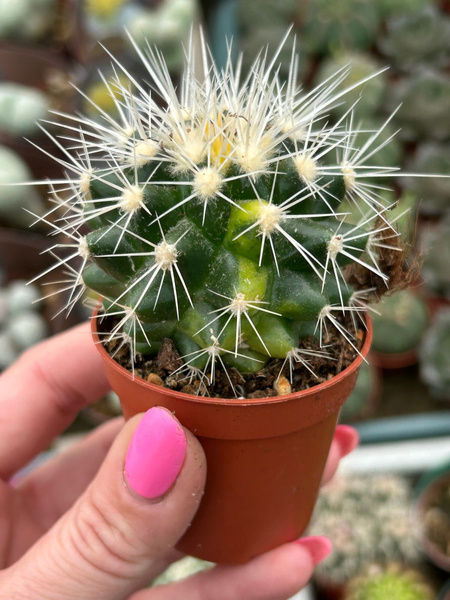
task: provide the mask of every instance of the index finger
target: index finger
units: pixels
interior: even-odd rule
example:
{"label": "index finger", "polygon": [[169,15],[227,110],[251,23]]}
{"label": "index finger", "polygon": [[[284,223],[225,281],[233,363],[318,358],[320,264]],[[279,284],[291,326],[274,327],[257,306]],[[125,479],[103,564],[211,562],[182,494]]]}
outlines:
{"label": "index finger", "polygon": [[88,322],[56,336],[32,348],[23,354],[19,360],[0,376],[0,478],[7,479],[39,453],[47,448],[53,439],[68,427],[82,408],[104,395],[110,388],[105,376],[100,355],[92,341]]}

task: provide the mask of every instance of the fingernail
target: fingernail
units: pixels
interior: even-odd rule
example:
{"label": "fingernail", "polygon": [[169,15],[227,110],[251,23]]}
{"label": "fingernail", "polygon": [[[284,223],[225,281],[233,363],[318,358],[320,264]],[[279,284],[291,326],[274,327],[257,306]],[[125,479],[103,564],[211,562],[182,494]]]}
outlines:
{"label": "fingernail", "polygon": [[327,538],[323,536],[311,536],[298,539],[295,543],[299,544],[306,548],[311,556],[313,564],[316,565],[326,558],[330,553],[332,549],[332,545],[331,541]]}
{"label": "fingernail", "polygon": [[128,449],[125,465],[125,476],[130,487],[139,495],[151,499],[155,499],[166,493],[176,480],[181,470],[186,453],[187,447],[186,437],[182,428],[169,412],[159,407],[154,407],[146,412],[135,432]]}
{"label": "fingernail", "polygon": [[345,456],[352,452],[359,444],[359,436],[357,432],[353,427],[346,425],[337,425],[335,432],[335,437],[339,445],[341,450],[342,456]]}

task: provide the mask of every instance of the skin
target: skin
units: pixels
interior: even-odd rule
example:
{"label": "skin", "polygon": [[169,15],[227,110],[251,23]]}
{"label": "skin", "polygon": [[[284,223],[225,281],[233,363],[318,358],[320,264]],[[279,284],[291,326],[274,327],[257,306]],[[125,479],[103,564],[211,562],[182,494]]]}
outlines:
{"label": "skin", "polygon": [[[74,419],[81,409],[106,393],[109,387],[103,372],[100,357],[90,338],[88,325],[84,324],[28,350],[13,366],[0,376],[0,596],[13,600],[82,600],[169,600],[176,597],[186,600],[233,600],[239,598],[250,600],[280,600],[290,597],[306,584],[313,572],[313,560],[306,546],[293,542],[280,547],[239,566],[219,566],[178,583],[151,589],[145,589],[149,582],[172,562],[183,556],[173,548],[195,514],[205,481],[206,467],[203,451],[195,437],[186,429],[187,453],[181,472],[172,488],[160,498],[149,500],[138,496],[126,483],[123,472],[127,448],[142,415],[138,415],[126,423],[118,418],[97,429],[72,448],[36,469],[23,479],[10,481],[15,473],[49,445]],[[353,429],[343,426],[337,429],[324,475],[324,483],[332,477],[340,460],[358,444],[357,434]]]}

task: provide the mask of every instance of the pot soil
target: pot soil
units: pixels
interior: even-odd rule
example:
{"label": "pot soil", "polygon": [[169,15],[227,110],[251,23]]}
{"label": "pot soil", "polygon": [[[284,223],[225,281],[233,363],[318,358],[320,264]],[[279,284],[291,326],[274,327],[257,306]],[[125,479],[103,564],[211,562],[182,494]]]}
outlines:
{"label": "pot soil", "polygon": [[163,406],[172,411],[182,424],[198,438],[206,454],[208,473],[205,493],[193,522],[176,547],[184,553],[216,563],[244,563],[253,557],[299,537],[306,529],[313,509],[341,406],[353,388],[363,356],[367,356],[372,338],[371,320],[367,316],[367,331],[360,355],[338,375],[314,387],[288,395],[253,399],[225,399],[190,395],[153,384],[131,374],[110,357],[96,332],[97,318],[92,318],[92,334],[104,362],[105,371],[112,388],[119,395],[125,419],[155,406]]}

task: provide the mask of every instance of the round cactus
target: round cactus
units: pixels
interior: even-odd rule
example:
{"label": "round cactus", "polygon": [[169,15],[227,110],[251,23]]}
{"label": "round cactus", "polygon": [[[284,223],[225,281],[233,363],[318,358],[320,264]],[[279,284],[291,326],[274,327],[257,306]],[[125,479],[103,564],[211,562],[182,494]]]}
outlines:
{"label": "round cactus", "polygon": [[[131,77],[127,86],[119,73],[110,85],[120,118],[116,120],[104,113],[102,123],[76,116],[68,126],[72,137],[81,124],[77,155],[67,158],[68,182],[55,184],[55,201],[65,213],[54,225],[55,230],[71,238],[70,244],[57,244],[52,252],[69,247],[72,251],[58,262],[69,267],[70,307],[87,286],[102,296],[105,314],[115,319],[109,338],[117,338],[130,345],[132,355],[156,353],[165,337],[173,340],[188,369],[197,368],[214,376],[214,365],[230,363],[243,372],[260,370],[270,357],[308,366],[309,353],[300,349],[298,340],[315,333],[321,348],[331,327],[357,352],[356,332],[369,290],[354,290],[345,280],[346,267],[353,264],[367,270],[384,285],[388,278],[382,271],[382,253],[397,236],[379,194],[381,180],[398,175],[394,170],[373,165],[372,158],[387,142],[380,139],[386,124],[371,133],[360,147],[351,105],[335,126],[327,126],[323,116],[355,86],[336,92],[348,73],[345,68],[308,95],[296,87],[297,57],[293,54],[288,85],[280,85],[275,58],[268,65],[263,55],[254,64],[251,76],[241,83],[239,69],[233,70],[230,59],[223,73],[209,62],[207,46],[203,47],[202,80],[196,78],[195,53],[191,45],[178,99],[161,54],[150,48],[146,54],[134,45],[154,81],[152,88]],[[356,220],[349,223],[339,209],[344,199],[359,208]],[[68,200],[63,194],[68,188],[72,191]],[[326,355],[325,347],[317,356]]]}
{"label": "round cactus", "polygon": [[427,600],[431,600],[436,596],[432,589],[424,580],[423,576],[414,570],[403,571],[393,566],[387,569],[383,569],[376,566],[372,566],[366,575],[360,576],[350,583],[348,592],[346,595],[346,600],[388,600]]}
{"label": "round cactus", "polygon": [[438,398],[446,400],[450,400],[450,370],[448,362],[448,358],[450,349],[450,309],[447,308],[440,311],[437,315],[433,323],[426,333],[423,343],[420,350],[420,374],[422,379],[430,388],[433,394]]}

